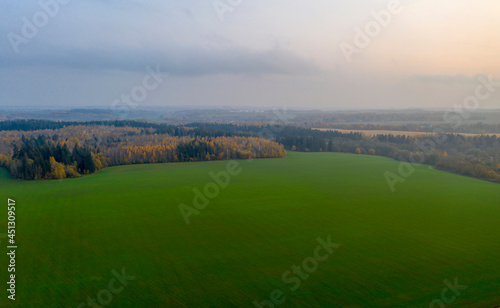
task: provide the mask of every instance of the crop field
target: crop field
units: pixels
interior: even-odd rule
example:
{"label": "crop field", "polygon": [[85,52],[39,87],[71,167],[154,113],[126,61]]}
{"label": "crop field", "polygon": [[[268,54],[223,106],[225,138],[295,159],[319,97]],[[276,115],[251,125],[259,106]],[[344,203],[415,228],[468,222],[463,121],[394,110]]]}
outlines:
{"label": "crop field", "polygon": [[[391,134],[397,136],[422,136],[435,135],[435,133],[431,132],[404,131],[382,130],[363,130],[347,129],[325,128],[314,128],[321,131],[338,131],[342,133],[360,133],[369,137],[377,135],[387,135]],[[479,136],[483,135],[494,136],[500,137],[500,134],[489,133],[483,134],[457,133],[465,136]]]}
{"label": "crop field", "polygon": [[[0,297],[0,307],[192,307],[440,307],[441,303],[447,307],[493,307],[500,304],[500,185],[438,171],[422,165],[392,192],[383,175],[387,170],[397,174],[399,162],[380,157],[332,153],[303,153],[289,152],[286,158],[231,162],[227,161],[124,166],[108,168],[82,178],[48,181],[14,181],[4,169],[0,170],[0,199],[4,206],[0,216],[0,233],[7,229],[7,198],[16,201],[16,238],[18,247],[16,257],[16,302],[7,304],[7,295]],[[6,240],[5,234],[1,239],[0,267],[7,269]],[[9,281],[4,269],[1,281]]]}

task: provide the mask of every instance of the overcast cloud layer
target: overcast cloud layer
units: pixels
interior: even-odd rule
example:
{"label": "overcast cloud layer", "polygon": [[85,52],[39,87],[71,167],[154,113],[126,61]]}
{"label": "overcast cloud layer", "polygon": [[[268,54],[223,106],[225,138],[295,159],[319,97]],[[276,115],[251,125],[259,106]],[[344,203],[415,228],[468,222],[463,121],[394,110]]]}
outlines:
{"label": "overcast cloud layer", "polygon": [[[242,106],[339,109],[432,108],[449,108],[473,93],[478,83],[477,74],[500,78],[500,3],[496,1],[443,0],[438,2],[427,0],[401,1],[399,5],[393,1],[366,0],[348,1],[316,0],[252,0],[234,1],[220,0],[218,13],[213,1],[164,1],[104,0],[50,0],[3,1],[0,6],[0,106],[67,107],[99,106],[108,109],[114,100],[142,84],[148,68],[160,68],[162,82],[139,103],[145,106]],[[482,102],[481,108],[500,108],[500,88],[489,100]]]}

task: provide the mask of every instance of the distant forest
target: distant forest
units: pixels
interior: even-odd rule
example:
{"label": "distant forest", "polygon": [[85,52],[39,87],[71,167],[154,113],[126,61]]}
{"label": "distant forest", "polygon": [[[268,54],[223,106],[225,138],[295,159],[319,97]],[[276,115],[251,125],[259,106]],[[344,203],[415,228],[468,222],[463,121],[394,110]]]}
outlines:
{"label": "distant forest", "polygon": [[9,170],[14,177],[20,179],[44,179],[73,177],[94,172],[108,166],[132,164],[255,158],[277,158],[286,156],[286,150],[309,152],[337,152],[386,156],[397,160],[431,165],[438,169],[500,183],[500,138],[495,136],[466,136],[458,134],[445,134],[409,137],[388,134],[369,137],[356,132],[321,131],[301,127],[272,124],[242,124],[194,123],[180,126],[134,121],[57,122],[38,120],[0,121],[0,163]]}
{"label": "distant forest", "polygon": [[500,134],[500,124],[491,124],[478,122],[480,123],[469,124],[449,123],[420,124],[418,123],[402,124],[398,125],[390,124],[355,124],[321,123],[311,125],[312,128],[331,128],[336,129],[359,130],[387,130],[398,131],[421,132],[433,132],[452,133],[475,134]]}

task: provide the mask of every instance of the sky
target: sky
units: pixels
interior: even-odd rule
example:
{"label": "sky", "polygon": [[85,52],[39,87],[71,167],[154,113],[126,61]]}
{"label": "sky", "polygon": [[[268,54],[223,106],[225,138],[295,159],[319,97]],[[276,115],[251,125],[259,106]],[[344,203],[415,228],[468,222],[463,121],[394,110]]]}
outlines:
{"label": "sky", "polygon": [[[366,109],[451,108],[461,103],[482,84],[478,77],[500,81],[500,1],[440,0],[353,0],[349,1],[331,0],[185,0],[181,1],[165,0],[42,0],[38,1],[18,0],[0,2],[0,107],[73,108],[87,107],[112,108],[123,104],[137,106],[198,106],[203,107],[228,106],[341,110]],[[494,85],[487,98],[481,100],[478,108],[500,108],[500,86]]]}

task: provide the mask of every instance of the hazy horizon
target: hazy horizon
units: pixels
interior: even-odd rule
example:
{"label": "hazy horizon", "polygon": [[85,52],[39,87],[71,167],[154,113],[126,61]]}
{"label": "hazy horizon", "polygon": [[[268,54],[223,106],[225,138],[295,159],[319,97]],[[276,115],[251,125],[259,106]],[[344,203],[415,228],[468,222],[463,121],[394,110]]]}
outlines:
{"label": "hazy horizon", "polygon": [[[447,109],[475,94],[480,75],[498,80],[500,76],[500,61],[496,54],[500,46],[494,30],[499,28],[500,3],[491,1],[472,4],[465,0],[433,2],[428,0],[412,1],[317,1],[313,3],[295,0],[268,2],[260,1],[233,1],[233,7],[225,1],[194,2],[152,1],[147,4],[136,1],[49,1],[2,3],[0,26],[0,107],[67,108],[95,107],[108,108],[124,103],[136,106],[195,107],[240,107],[338,110]],[[500,108],[500,91],[495,91],[478,106],[482,109]],[[132,102],[124,100],[123,95],[132,96]]]}

